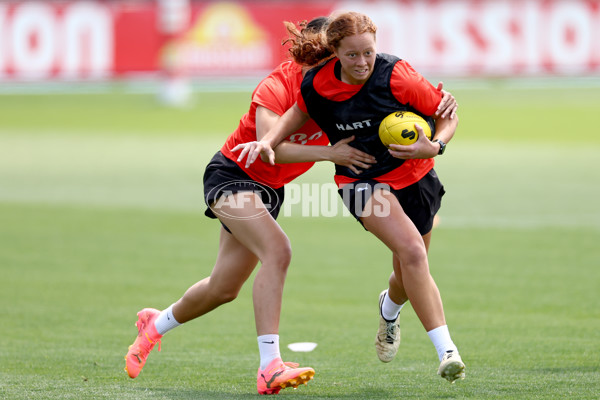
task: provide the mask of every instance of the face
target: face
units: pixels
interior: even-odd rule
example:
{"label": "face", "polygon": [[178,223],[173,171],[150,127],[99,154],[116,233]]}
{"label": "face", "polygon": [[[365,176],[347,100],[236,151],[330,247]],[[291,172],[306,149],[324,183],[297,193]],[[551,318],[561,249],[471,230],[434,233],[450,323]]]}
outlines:
{"label": "face", "polygon": [[342,81],[351,84],[362,84],[366,82],[372,73],[376,55],[376,51],[375,34],[366,31],[365,33],[349,36],[341,40],[338,48],[336,49],[335,54],[339,59],[341,63],[341,69]]}

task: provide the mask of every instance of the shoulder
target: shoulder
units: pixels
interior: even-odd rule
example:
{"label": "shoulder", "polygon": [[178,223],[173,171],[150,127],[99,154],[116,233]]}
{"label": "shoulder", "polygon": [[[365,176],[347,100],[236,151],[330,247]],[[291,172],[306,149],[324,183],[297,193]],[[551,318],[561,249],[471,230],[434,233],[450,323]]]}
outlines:
{"label": "shoulder", "polygon": [[297,74],[301,73],[301,65],[297,64],[297,63],[290,60],[282,62],[277,68],[276,68],[274,72],[278,72],[280,74],[284,76],[293,77],[291,76],[296,77]]}
{"label": "shoulder", "polygon": [[426,115],[432,115],[435,111],[440,101],[442,96],[441,92],[437,89],[420,74],[405,60],[400,60],[395,63],[390,82],[393,93],[397,100],[404,104],[408,104],[415,108],[420,112]]}
{"label": "shoulder", "polygon": [[263,106],[281,115],[293,104],[298,89],[302,78],[301,71],[301,66],[291,61],[288,61],[281,64],[264,79],[262,80],[254,91],[252,97],[252,101],[258,105]]}
{"label": "shoulder", "polygon": [[408,89],[429,90],[433,89],[428,81],[419,73],[405,60],[398,60],[394,65],[391,77],[391,83],[393,86],[404,85]]}
{"label": "shoulder", "polygon": [[398,59],[394,66],[394,71],[393,73],[395,77],[407,79],[412,79],[418,76],[420,76],[414,68],[405,60]]}
{"label": "shoulder", "polygon": [[294,82],[300,78],[301,74],[301,66],[291,61],[287,61],[282,63],[273,70],[261,83],[279,82],[283,83],[288,82]]}
{"label": "shoulder", "polygon": [[337,59],[335,56],[309,69],[305,74],[304,81],[308,81],[314,78],[318,74],[320,79],[329,79],[334,76],[334,69]]}
{"label": "shoulder", "polygon": [[302,82],[302,92],[305,93],[313,89],[322,95],[329,90],[332,86],[337,86],[338,82],[335,76],[334,68],[337,60],[337,58],[333,58],[314,67],[307,71]]}
{"label": "shoulder", "polygon": [[254,95],[264,90],[277,91],[284,91],[291,90],[298,85],[302,78],[301,70],[301,66],[291,61],[289,61],[281,64],[272,71],[267,77],[262,80],[254,91]]}

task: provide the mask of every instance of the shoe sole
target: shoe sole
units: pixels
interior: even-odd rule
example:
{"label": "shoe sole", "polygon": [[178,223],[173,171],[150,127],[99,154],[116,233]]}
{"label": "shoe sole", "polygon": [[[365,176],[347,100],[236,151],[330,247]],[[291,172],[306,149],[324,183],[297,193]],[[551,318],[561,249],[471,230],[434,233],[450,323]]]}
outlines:
{"label": "shoe sole", "polygon": [[295,389],[302,384],[307,385],[309,381],[313,379],[315,372],[313,371],[307,371],[302,373],[296,377],[290,379],[284,382],[282,382],[276,387],[270,388],[263,391],[258,391],[259,394],[264,395],[278,394],[280,390],[285,388],[292,387]]}
{"label": "shoe sole", "polygon": [[458,361],[454,361],[449,363],[442,368],[438,373],[441,377],[447,380],[452,383],[457,380],[461,380],[465,378],[465,367],[464,363]]}

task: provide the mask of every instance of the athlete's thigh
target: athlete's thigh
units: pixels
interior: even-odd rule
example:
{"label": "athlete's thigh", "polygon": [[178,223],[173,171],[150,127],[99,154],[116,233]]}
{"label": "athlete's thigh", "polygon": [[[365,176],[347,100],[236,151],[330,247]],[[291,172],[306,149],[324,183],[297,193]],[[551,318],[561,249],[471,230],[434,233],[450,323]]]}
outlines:
{"label": "athlete's thigh", "polygon": [[226,225],[236,239],[261,260],[263,260],[271,253],[283,247],[287,248],[289,244],[287,237],[279,225],[270,214],[263,203],[259,195],[252,192],[240,192],[230,196],[238,197],[244,196],[250,196],[251,200],[249,202],[247,197],[245,201],[232,201],[220,208],[221,212],[217,216],[222,223]]}
{"label": "athlete's thigh", "polygon": [[382,211],[377,213],[373,212],[360,218],[364,227],[378,238],[397,255],[396,252],[403,253],[407,250],[413,250],[420,247],[425,251],[423,239],[416,227],[404,211],[395,196],[387,190],[377,189],[369,199],[364,208],[370,210],[378,209]]}

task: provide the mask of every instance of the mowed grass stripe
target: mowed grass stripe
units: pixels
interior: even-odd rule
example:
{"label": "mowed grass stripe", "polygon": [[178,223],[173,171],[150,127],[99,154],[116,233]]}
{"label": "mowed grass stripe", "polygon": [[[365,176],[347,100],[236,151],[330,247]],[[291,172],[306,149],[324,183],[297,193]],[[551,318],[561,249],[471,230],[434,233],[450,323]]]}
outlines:
{"label": "mowed grass stripe", "polygon": [[[158,209],[192,212],[203,212],[202,180],[205,166],[220,146],[216,138],[177,136],[173,137],[129,135],[60,135],[0,134],[0,201],[106,207]],[[600,211],[592,199],[600,197],[600,186],[593,183],[600,182],[600,161],[593,147],[582,148],[555,143],[525,144],[498,141],[482,143],[457,137],[448,153],[438,159],[436,169],[447,190],[441,211],[442,223],[457,227],[545,227],[560,226],[574,228],[581,226],[600,230]],[[296,195],[303,192],[301,200],[290,198],[284,210],[286,215],[312,217],[327,215],[343,216],[344,208],[333,186],[333,166],[322,162],[292,184]],[[333,201],[333,212],[319,203],[321,198]],[[323,191],[323,196],[310,195],[313,190]],[[565,158],[566,153],[577,153],[577,157]],[[313,188],[314,183],[322,185]]]}

